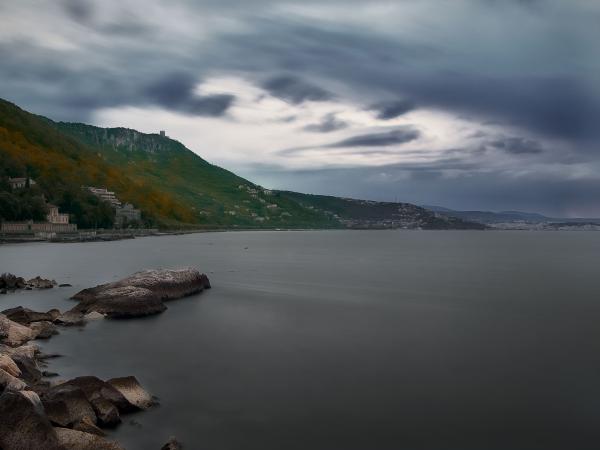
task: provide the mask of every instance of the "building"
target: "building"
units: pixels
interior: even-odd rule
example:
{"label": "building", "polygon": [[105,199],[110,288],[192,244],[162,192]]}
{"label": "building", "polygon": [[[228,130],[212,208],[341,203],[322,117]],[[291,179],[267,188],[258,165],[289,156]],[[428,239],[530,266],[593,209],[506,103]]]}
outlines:
{"label": "building", "polygon": [[69,214],[60,213],[58,207],[49,203],[47,206],[49,211],[47,215],[47,222],[54,224],[69,224]]}
{"label": "building", "polygon": [[28,185],[27,184],[29,180],[29,185],[35,185],[36,183],[33,179],[26,177],[19,177],[13,178],[9,177],[8,181],[10,186],[12,190],[17,189],[24,188]]}
{"label": "building", "polygon": [[118,208],[122,205],[116,195],[113,191],[109,191],[105,188],[100,188],[89,186],[83,188],[86,189],[91,193],[102,200],[110,203],[113,207]]}
{"label": "building", "polygon": [[118,226],[123,226],[128,223],[135,222],[139,222],[141,219],[141,211],[135,208],[132,204],[127,203],[120,207],[116,208],[116,212],[115,221]]}
{"label": "building", "polygon": [[36,233],[65,233],[77,231],[77,225],[68,223],[60,223],[38,222],[28,221],[26,222],[3,222],[0,226],[0,231],[3,233],[27,234]]}
{"label": "building", "polygon": [[160,132],[160,136],[162,137],[166,137],[166,135],[165,130],[161,130]]}

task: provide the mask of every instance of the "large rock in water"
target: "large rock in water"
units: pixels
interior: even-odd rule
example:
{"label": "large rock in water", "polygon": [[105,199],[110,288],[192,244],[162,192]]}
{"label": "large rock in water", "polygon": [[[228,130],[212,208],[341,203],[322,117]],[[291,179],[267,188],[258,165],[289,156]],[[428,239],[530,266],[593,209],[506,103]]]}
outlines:
{"label": "large rock in water", "polygon": [[45,414],[38,396],[29,390],[20,392],[4,392],[0,397],[0,447],[4,450],[63,450],[56,433]]}
{"label": "large rock in water", "polygon": [[180,298],[198,293],[211,287],[207,276],[194,268],[185,268],[172,270],[147,270],[136,273],[122,280],[82,290],[71,298],[81,301],[72,311],[85,314],[94,311],[105,314],[109,317],[132,317],[158,313],[167,309],[161,301]]}
{"label": "large rock in water", "polygon": [[140,409],[146,409],[155,404],[155,403],[152,397],[140,384],[136,378],[132,376],[116,378],[107,380],[107,382],[120,392],[130,403]]}
{"label": "large rock in water", "polygon": [[47,416],[53,424],[63,427],[68,427],[79,423],[85,419],[89,419],[93,425],[96,421],[96,415],[92,406],[82,390],[78,386],[64,385],[59,385],[50,389],[43,395],[42,400]]}
{"label": "large rock in water", "polygon": [[46,321],[52,322],[60,315],[60,311],[57,309],[52,309],[49,311],[44,313],[31,310],[31,309],[18,306],[19,307],[12,308],[2,311],[2,314],[12,321],[25,325],[29,325],[31,322]]}
{"label": "large rock in water", "polygon": [[0,339],[9,346],[16,347],[22,345],[35,337],[33,331],[27,327],[9,319],[4,315],[0,313]]}
{"label": "large rock in water", "polygon": [[119,411],[124,412],[130,412],[138,409],[135,405],[131,404],[118,390],[108,383],[94,376],[83,376],[72,379],[58,386],[76,386],[82,390],[88,400],[93,404],[95,400],[101,399],[106,400],[118,408]]}

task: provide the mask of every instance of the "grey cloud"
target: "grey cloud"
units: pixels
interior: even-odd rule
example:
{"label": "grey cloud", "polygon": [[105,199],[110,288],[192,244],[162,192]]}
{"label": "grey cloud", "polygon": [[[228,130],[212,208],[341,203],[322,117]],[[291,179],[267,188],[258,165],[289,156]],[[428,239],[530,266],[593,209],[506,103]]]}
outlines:
{"label": "grey cloud", "polygon": [[345,128],[348,126],[348,123],[342,120],[336,118],[335,113],[329,113],[323,117],[321,121],[317,123],[307,125],[303,127],[303,130],[311,132],[327,133]]}
{"label": "grey cloud", "polygon": [[507,137],[505,138],[500,138],[489,142],[489,145],[494,148],[499,149],[511,154],[537,154],[543,152],[543,146],[538,142],[533,140],[517,137]]}
{"label": "grey cloud", "polygon": [[327,147],[333,148],[342,147],[373,147],[397,145],[406,143],[418,139],[420,135],[420,132],[412,127],[402,127],[391,131],[374,133],[369,133],[355,136],[324,146]]}
{"label": "grey cloud", "polygon": [[92,3],[86,0],[63,0],[62,4],[67,15],[72,19],[79,23],[86,24],[91,21],[94,12],[94,8]]}
{"label": "grey cloud", "polygon": [[272,95],[292,103],[297,104],[307,101],[322,101],[331,99],[334,96],[329,92],[317,86],[304,81],[297,77],[289,75],[281,75],[269,79],[262,84],[262,87],[268,91]]}
{"label": "grey cloud", "polygon": [[387,120],[395,118],[405,114],[415,109],[416,105],[413,101],[409,100],[397,100],[395,101],[389,101],[377,103],[370,106],[369,109],[377,111],[377,117],[383,120]]}

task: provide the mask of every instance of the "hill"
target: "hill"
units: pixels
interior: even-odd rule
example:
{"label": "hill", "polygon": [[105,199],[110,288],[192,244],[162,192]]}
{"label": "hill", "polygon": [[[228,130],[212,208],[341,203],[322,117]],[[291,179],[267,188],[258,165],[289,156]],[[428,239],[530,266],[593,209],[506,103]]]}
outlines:
{"label": "hill", "polygon": [[[33,196],[37,199],[31,204],[38,205],[40,196],[60,207],[62,212],[68,212],[81,228],[112,225],[108,206],[83,190],[82,186],[104,187],[114,191],[122,201],[131,203],[142,210],[144,224],[169,228],[345,228],[483,228],[479,225],[449,217],[406,203],[384,203],[268,190],[206,161],[177,141],[158,134],[146,134],[126,128],[103,128],[77,123],[55,122],[47,118],[29,113],[6,101],[0,99],[0,192],[0,218],[7,220],[37,218],[20,213],[7,217],[13,211],[15,202],[20,203]],[[36,186],[18,194],[7,192],[7,177],[28,176],[36,180]]]}

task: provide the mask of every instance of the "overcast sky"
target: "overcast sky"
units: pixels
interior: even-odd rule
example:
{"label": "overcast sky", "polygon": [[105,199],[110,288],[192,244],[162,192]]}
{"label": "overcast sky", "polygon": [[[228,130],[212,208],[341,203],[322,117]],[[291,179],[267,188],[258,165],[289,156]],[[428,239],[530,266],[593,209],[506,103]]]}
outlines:
{"label": "overcast sky", "polygon": [[165,131],[201,156],[266,187],[383,200],[394,200],[464,209],[523,210],[566,216],[600,216],[600,2],[591,0],[369,1],[337,0],[270,1],[266,0],[153,1],[147,0],[68,0],[46,1],[0,1],[0,96],[26,109],[58,120],[79,121],[101,126],[124,126],[147,132]]}

